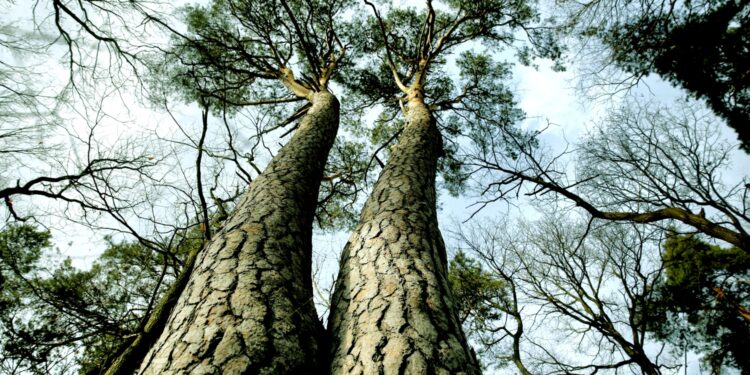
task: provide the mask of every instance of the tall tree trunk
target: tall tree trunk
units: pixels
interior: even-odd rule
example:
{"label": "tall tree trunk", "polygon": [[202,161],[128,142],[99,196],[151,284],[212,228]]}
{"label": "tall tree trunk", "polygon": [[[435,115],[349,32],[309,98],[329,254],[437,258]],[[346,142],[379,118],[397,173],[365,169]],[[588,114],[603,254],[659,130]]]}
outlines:
{"label": "tall tree trunk", "polygon": [[457,317],[447,279],[447,267],[445,247],[437,224],[435,182],[437,162],[442,153],[442,139],[431,113],[419,97],[410,100],[405,127],[363,210],[360,222],[345,247],[334,294],[329,329],[332,340],[332,374],[441,374],[478,373],[479,369],[474,355],[468,346]]}
{"label": "tall tree trunk", "polygon": [[138,369],[145,355],[163,331],[170,313],[184,289],[188,281],[201,247],[191,251],[181,269],[179,275],[174,282],[164,294],[152,311],[141,331],[134,337],[121,343],[117,349],[105,363],[100,363],[101,367],[90,370],[86,375],[102,374],[107,375],[131,375]]}
{"label": "tall tree trunk", "polygon": [[311,269],[312,225],[323,169],[338,128],[339,104],[335,97],[326,91],[312,95],[312,105],[292,139],[279,151],[262,174],[252,182],[247,193],[220,231],[199,255],[189,281],[171,314],[163,332],[144,360],[139,373],[145,374],[202,373],[241,374],[316,374],[327,366],[323,327],[318,319],[312,299]]}

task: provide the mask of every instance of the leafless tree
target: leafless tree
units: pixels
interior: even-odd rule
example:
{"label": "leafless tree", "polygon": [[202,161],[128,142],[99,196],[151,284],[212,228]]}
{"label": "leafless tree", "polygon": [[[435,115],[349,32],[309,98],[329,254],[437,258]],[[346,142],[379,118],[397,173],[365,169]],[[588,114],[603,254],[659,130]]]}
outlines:
{"label": "leafless tree", "polygon": [[572,339],[591,343],[594,351],[582,345],[570,345],[576,350],[588,351],[593,357],[592,363],[568,364],[556,356],[552,350],[544,350],[549,357],[541,361],[562,373],[589,371],[593,373],[605,369],[629,368],[633,373],[660,374],[663,366],[659,360],[665,345],[654,354],[647,351],[646,346],[648,342],[647,318],[654,292],[653,284],[661,277],[663,269],[658,258],[659,233],[643,233],[636,225],[608,225],[590,230],[584,223],[559,218],[535,224],[530,234],[530,246],[523,249],[524,274],[522,278],[530,297],[540,304],[543,320],[561,318],[566,320],[561,331]]}
{"label": "leafless tree", "polygon": [[[750,184],[746,174],[731,176],[727,174],[733,156],[745,157],[734,152],[738,148],[723,140],[713,124],[717,119],[690,101],[672,110],[635,101],[613,112],[575,147],[560,154],[511,135],[521,150],[516,158],[511,158],[493,145],[472,154],[475,179],[485,183],[480,208],[492,202],[521,193],[543,198],[551,195],[582,209],[593,218],[614,221],[640,223],[681,223],[683,229],[688,228],[750,251],[750,237],[747,232],[750,225]],[[576,160],[575,172],[571,173],[565,159],[572,156]]]}
{"label": "leafless tree", "polygon": [[467,328],[470,340],[476,340],[475,346],[481,356],[489,361],[489,365],[504,366],[511,361],[521,375],[530,375],[534,373],[526,366],[527,355],[522,350],[526,337],[524,322],[525,298],[520,282],[520,276],[524,265],[519,261],[516,251],[521,245],[522,239],[510,234],[503,222],[491,222],[482,226],[476,225],[462,226],[452,233],[456,240],[459,249],[465,250],[472,256],[477,257],[488,270],[492,278],[504,282],[507,295],[503,299],[489,301],[492,307],[502,314],[501,319],[483,321],[481,326]]}
{"label": "leafless tree", "polygon": [[510,288],[513,297],[503,305],[504,319],[497,322],[497,329],[483,333],[494,340],[478,340],[479,346],[495,353],[498,360],[512,361],[521,373],[569,374],[627,371],[631,373],[660,374],[665,369],[676,369],[674,358],[663,359],[665,349],[675,349],[656,341],[649,335],[646,317],[653,306],[654,284],[662,278],[663,266],[658,256],[662,230],[644,228],[635,224],[615,224],[597,221],[595,226],[573,217],[550,214],[546,219],[521,224],[515,231],[508,225],[484,225],[458,231],[459,246],[465,246],[486,265],[496,278],[504,280]]}
{"label": "leafless tree", "polygon": [[[130,121],[132,105],[143,111],[139,89],[147,88],[127,82],[142,79],[144,50],[157,49],[162,42],[151,33],[149,22],[163,28],[165,4],[137,2],[52,1],[35,3],[31,13],[22,13],[25,18],[0,25],[0,131],[0,164],[4,172],[0,176],[0,195],[5,221],[32,221],[69,232],[77,225],[91,232],[94,237],[113,235],[119,239],[133,239],[156,254],[162,263],[155,266],[156,284],[139,312],[142,322],[136,331],[123,336],[135,339],[152,330],[165,316],[163,310],[170,308],[194,262],[195,253],[187,254],[177,252],[183,242],[193,240],[194,228],[202,226],[204,236],[209,239],[213,226],[222,220],[220,212],[230,210],[239,192],[219,178],[227,160],[229,173],[238,171],[242,180],[249,182],[254,172],[243,169],[237,159],[251,157],[252,151],[238,156],[235,138],[238,132],[225,122],[227,139],[206,139],[207,117],[202,123],[202,141],[179,148],[152,133],[145,124]],[[63,57],[69,74],[66,79],[51,73],[58,69],[55,60]],[[71,338],[71,346],[92,333],[88,331],[84,336]],[[208,155],[212,164],[207,168],[203,155]],[[76,314],[81,312],[61,309],[62,314]],[[224,143],[222,154],[211,154]],[[187,158],[192,159],[192,166],[184,168]],[[80,354],[73,350],[68,361]],[[133,22],[139,17],[147,23]],[[140,44],[146,38],[151,45]],[[165,294],[167,284],[174,284]],[[132,133],[126,128],[139,129]]]}

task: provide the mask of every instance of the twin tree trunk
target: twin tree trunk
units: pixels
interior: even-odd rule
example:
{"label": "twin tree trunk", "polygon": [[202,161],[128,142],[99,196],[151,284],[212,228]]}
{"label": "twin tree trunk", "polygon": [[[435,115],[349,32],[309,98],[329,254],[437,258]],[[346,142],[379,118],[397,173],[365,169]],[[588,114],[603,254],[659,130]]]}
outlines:
{"label": "twin tree trunk", "polygon": [[311,277],[312,224],[321,180],[328,153],[335,139],[339,120],[339,103],[329,92],[319,92],[312,95],[312,105],[293,137],[276,155],[262,174],[252,182],[245,196],[220,231],[199,255],[189,281],[171,314],[163,333],[146,356],[140,368],[141,374],[213,373],[230,374],[317,374],[327,369],[324,331],[313,304]]}
{"label": "twin tree trunk", "polygon": [[410,100],[404,129],[363,210],[360,221],[344,250],[332,304],[329,326],[332,343],[331,374],[479,374],[477,362],[467,343],[456,314],[447,278],[447,265],[445,247],[437,224],[435,181],[437,161],[442,153],[442,139],[433,117],[420,97]]}
{"label": "twin tree trunk", "polygon": [[435,179],[437,160],[442,153],[441,136],[430,112],[421,99],[411,100],[404,129],[363,210],[360,222],[344,250],[329,321],[330,352],[312,300],[311,269],[312,223],[325,161],[338,129],[339,104],[329,92],[314,93],[311,107],[292,139],[283,147],[252,185],[223,228],[197,257],[195,267],[161,335],[142,362],[140,374],[210,373],[233,374],[388,374],[479,374],[479,367],[457,319],[447,279],[447,264],[444,244],[437,225]]}

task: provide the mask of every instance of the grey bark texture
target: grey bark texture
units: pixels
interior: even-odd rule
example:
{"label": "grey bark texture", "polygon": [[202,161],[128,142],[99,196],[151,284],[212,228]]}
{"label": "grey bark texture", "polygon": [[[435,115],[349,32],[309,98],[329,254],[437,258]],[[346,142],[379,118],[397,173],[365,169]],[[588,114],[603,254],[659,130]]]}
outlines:
{"label": "grey bark texture", "polygon": [[333,298],[329,327],[332,356],[331,374],[479,374],[479,367],[462,331],[454,306],[447,279],[447,264],[444,244],[437,224],[435,181],[437,161],[442,153],[442,140],[432,115],[421,99],[412,99],[409,104],[405,127],[364,207],[360,222],[345,247]]}
{"label": "grey bark texture", "polygon": [[199,249],[195,249],[190,253],[183,266],[178,277],[165,293],[152,311],[142,330],[130,341],[125,341],[117,351],[113,353],[114,359],[108,364],[104,363],[104,368],[90,372],[86,375],[102,374],[107,375],[126,375],[133,374],[138,368],[145,355],[163,331],[170,313],[184,289],[194,266]]}
{"label": "grey bark texture", "polygon": [[200,253],[187,285],[171,314],[163,333],[144,359],[139,372],[143,374],[317,374],[327,366],[323,327],[318,319],[312,299],[311,269],[312,225],[319,187],[328,153],[334,141],[339,121],[339,104],[335,97],[326,91],[311,95],[312,106],[302,120],[292,139],[279,151],[262,174],[252,182],[246,194],[226,222],[224,227]]}

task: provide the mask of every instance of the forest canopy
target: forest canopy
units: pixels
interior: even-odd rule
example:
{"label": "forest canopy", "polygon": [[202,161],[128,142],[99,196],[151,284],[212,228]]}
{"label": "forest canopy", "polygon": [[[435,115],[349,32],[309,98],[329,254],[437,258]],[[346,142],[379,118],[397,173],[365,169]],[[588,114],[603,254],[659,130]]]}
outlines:
{"label": "forest canopy", "polygon": [[209,0],[198,2],[56,0],[28,3],[0,0],[9,10],[0,22],[0,299],[0,374],[324,373],[673,374],[750,372],[746,349],[750,335],[750,145],[748,122],[750,4],[743,0],[709,2],[621,1],[430,0],[415,2],[335,0]]}

